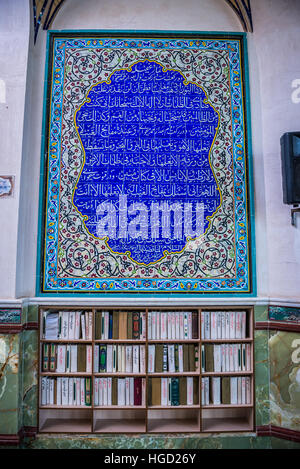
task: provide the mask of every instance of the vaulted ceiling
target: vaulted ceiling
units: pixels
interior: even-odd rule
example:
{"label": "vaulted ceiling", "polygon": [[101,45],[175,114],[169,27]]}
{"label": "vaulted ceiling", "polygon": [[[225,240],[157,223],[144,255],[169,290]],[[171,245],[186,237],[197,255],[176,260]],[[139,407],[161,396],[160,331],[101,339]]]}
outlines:
{"label": "vaulted ceiling", "polygon": [[[59,10],[62,5],[66,0],[32,0],[33,11],[34,31],[34,42],[36,42],[37,37],[40,26],[42,25],[43,29],[46,30],[50,27],[55,17]],[[245,32],[253,32],[253,27],[251,9],[250,0],[224,0],[233,10],[238,17]]]}

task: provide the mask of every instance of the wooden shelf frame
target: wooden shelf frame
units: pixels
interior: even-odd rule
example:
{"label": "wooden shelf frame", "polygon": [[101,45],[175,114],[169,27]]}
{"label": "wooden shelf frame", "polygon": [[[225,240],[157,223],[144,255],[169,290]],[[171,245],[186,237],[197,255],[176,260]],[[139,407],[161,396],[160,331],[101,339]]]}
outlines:
{"label": "wooden shelf frame", "polygon": [[[254,394],[254,309],[252,305],[244,306],[211,306],[186,308],[177,306],[171,307],[106,307],[60,306],[48,305],[39,308],[39,365],[38,420],[44,423],[39,425],[40,432],[61,433],[63,428],[67,428],[66,432],[81,433],[84,427],[84,433],[179,433],[198,433],[215,432],[248,432],[254,430],[255,401]],[[94,406],[94,379],[109,376],[118,377],[141,377],[146,380],[144,405],[138,406]],[[93,316],[93,329],[92,340],[47,340],[42,337],[42,311],[75,311],[92,312]],[[41,380],[43,376],[54,377],[91,377],[91,406],[69,406],[41,405]],[[63,344],[81,344],[92,345],[92,372],[62,373],[41,371],[42,346],[44,343]],[[145,373],[94,372],[94,347],[99,344],[107,344],[126,345],[130,344],[145,345]],[[124,339],[109,339],[103,340],[95,339],[95,315],[102,311],[126,311],[131,313],[135,311],[146,313],[146,340]],[[197,372],[148,372],[148,348],[149,344],[194,344],[199,346],[199,363]],[[149,379],[156,377],[178,377],[181,376],[198,378],[198,404],[173,406],[153,406],[148,404]],[[215,376],[245,376],[250,377],[251,404],[238,405],[224,404],[216,405],[202,405],[201,378]],[[157,312],[196,311],[198,315],[198,339],[148,339],[148,312]],[[251,370],[238,372],[202,372],[202,362],[201,345],[210,344],[250,344],[251,358]],[[247,336],[243,339],[205,339],[201,337],[201,313],[205,311],[246,311],[246,328]],[[69,420],[61,418],[60,411],[74,411],[74,429],[69,430],[72,426],[72,414]],[[85,410],[90,417],[90,432],[87,428],[87,418],[78,418],[78,412],[84,414]],[[109,424],[109,419],[103,419],[103,425],[99,419],[101,412],[108,412],[113,423]],[[43,413],[52,413],[49,429],[45,423]],[[126,417],[124,425],[114,418],[120,411]],[[209,419],[206,414],[211,411],[217,413],[217,417]],[[136,427],[132,415],[143,415],[143,419],[137,419]],[[223,418],[222,411],[229,412],[229,417]],[[161,421],[161,432],[158,426]],[[191,420],[191,410],[194,414]],[[163,422],[160,416],[164,416]],[[225,426],[228,419],[228,427]]]}

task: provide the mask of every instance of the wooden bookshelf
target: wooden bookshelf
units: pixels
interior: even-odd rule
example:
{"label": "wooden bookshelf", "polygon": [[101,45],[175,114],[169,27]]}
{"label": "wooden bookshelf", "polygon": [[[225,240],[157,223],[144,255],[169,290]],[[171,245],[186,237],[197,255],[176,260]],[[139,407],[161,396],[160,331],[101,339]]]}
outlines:
{"label": "wooden bookshelf", "polygon": [[[164,308],[104,308],[60,307],[49,306],[40,308],[39,369],[39,431],[50,433],[193,433],[230,432],[248,432],[254,430],[254,373],[253,306],[239,307]],[[174,371],[149,371],[148,365],[149,357],[149,346],[177,345],[198,346],[198,368],[194,370]],[[44,335],[44,312],[58,313],[63,312],[91,313],[91,328],[89,337],[47,339]],[[119,405],[115,403],[96,403],[95,389],[102,378],[114,380],[126,378],[142,378],[144,384],[141,405]],[[144,347],[145,352],[143,370],[138,372],[119,370],[106,371],[96,369],[96,348],[100,349],[100,345],[107,346],[123,347],[136,345]],[[135,313],[144,313],[144,335],[137,338],[99,338],[96,323],[103,311],[113,313],[126,312],[131,315]],[[76,345],[92,347],[91,362],[89,371],[57,371],[56,368],[51,371],[43,369],[46,344],[56,346],[65,345],[68,352]],[[196,313],[198,337],[162,338],[153,338],[149,329],[154,311],[162,318],[161,313],[182,313],[191,312]],[[188,404],[182,399],[180,405],[167,405],[150,402],[152,379],[168,378],[168,387],[174,378],[183,379],[192,378],[194,388],[192,404]],[[209,313],[224,313],[221,317],[227,317],[230,312],[237,314],[245,310],[245,320],[244,335],[239,338],[224,337],[224,328],[220,337],[207,338],[207,332],[201,319]],[[230,371],[221,369],[206,371],[206,361],[206,346],[213,347],[218,346],[229,355],[238,351],[240,359],[247,351],[247,368],[232,370],[232,363],[226,363],[231,365]],[[232,390],[233,383],[237,383],[239,403],[215,403],[212,398],[212,383],[215,378],[219,379],[221,394],[224,377],[229,382]],[[44,390],[45,383],[57,396],[62,382],[54,380],[67,378],[74,381],[68,381],[69,387],[73,385],[74,393],[72,404],[62,405],[59,398],[59,403],[46,401],[52,393],[48,390],[46,394]],[[84,398],[78,406],[77,391],[78,379],[90,381],[90,404],[86,404]],[[247,383],[247,403],[245,393],[241,391],[242,383]],[[208,394],[203,387],[208,381],[210,389]],[[79,381],[84,384],[88,387],[87,381]],[[223,368],[226,362],[225,357],[222,363]],[[232,382],[231,378],[240,379]]]}

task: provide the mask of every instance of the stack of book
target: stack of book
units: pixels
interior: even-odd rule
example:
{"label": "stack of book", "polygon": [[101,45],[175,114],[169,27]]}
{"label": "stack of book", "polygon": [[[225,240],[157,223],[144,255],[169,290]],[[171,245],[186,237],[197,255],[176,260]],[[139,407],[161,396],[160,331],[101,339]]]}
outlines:
{"label": "stack of book", "polygon": [[202,362],[202,372],[232,372],[251,371],[251,348],[250,344],[240,344],[206,344],[201,346]]}
{"label": "stack of book", "polygon": [[198,378],[190,377],[178,377],[165,378],[149,378],[148,399],[149,406],[169,406],[192,405],[198,405]]}
{"label": "stack of book", "polygon": [[95,378],[94,383],[94,406],[145,406],[145,390],[146,382],[145,378],[135,377],[133,378],[128,377],[124,378]]}
{"label": "stack of book", "polygon": [[94,371],[97,373],[107,372],[108,373],[116,372],[123,373],[145,373],[145,345],[134,345],[96,344],[94,350]]}
{"label": "stack of book", "polygon": [[201,383],[202,405],[245,405],[251,403],[251,382],[250,377],[229,377],[203,377]]}
{"label": "stack of book", "polygon": [[146,312],[107,311],[100,312],[97,312],[95,318],[95,340],[107,340],[111,339],[118,340],[146,340]]}
{"label": "stack of book", "polygon": [[148,313],[148,340],[187,340],[198,339],[198,312],[183,312],[179,311],[175,312],[157,312],[153,311]]}
{"label": "stack of book", "polygon": [[190,344],[148,344],[148,373],[159,372],[167,372],[171,373],[180,372],[197,372],[199,368],[199,349],[198,345]]}
{"label": "stack of book", "polygon": [[202,340],[227,339],[241,339],[246,338],[246,311],[203,311],[201,314],[201,334]]}
{"label": "stack of book", "polygon": [[45,311],[43,314],[43,321],[42,338],[48,340],[92,340],[92,312],[72,311],[67,311],[53,312]]}
{"label": "stack of book", "polygon": [[45,372],[70,373],[85,372],[92,373],[92,345],[78,344],[62,344],[44,343],[42,347],[42,371]]}
{"label": "stack of book", "polygon": [[60,377],[55,378],[49,377],[41,377],[41,405],[74,406],[91,406],[91,378]]}

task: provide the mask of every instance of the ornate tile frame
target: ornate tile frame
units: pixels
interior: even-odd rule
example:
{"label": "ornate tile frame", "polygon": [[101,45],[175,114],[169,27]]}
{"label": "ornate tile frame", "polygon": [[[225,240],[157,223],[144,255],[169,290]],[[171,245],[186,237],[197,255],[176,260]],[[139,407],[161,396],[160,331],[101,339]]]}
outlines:
{"label": "ornate tile frame", "polygon": [[[80,296],[85,294],[97,296],[108,293],[120,295],[157,293],[175,296],[184,293],[192,293],[204,296],[255,296],[256,292],[253,188],[252,187],[252,166],[249,89],[246,34],[240,33],[162,32],[98,31],[52,31],[48,33],[45,81],[40,196],[36,295]],[[122,277],[77,277],[57,278],[58,237],[59,191],[61,160],[60,141],[62,128],[61,108],[64,89],[63,82],[65,78],[64,55],[66,47],[79,48],[84,46],[90,48],[121,48],[125,50],[140,47],[143,40],[144,46],[156,53],[177,48],[192,51],[220,51],[228,55],[231,107],[231,115],[230,124],[234,130],[233,149],[234,170],[232,176],[234,215],[234,228],[232,236],[235,244],[236,277],[222,278],[219,271],[216,278],[196,276],[191,278],[185,276],[164,278],[145,276],[130,278],[128,272]],[[81,105],[91,86],[91,80],[80,100]],[[88,247],[95,250],[95,245],[91,245],[87,235],[84,241],[88,243]],[[216,110],[220,110],[217,102],[215,106]],[[191,241],[197,244],[197,239]]]}

